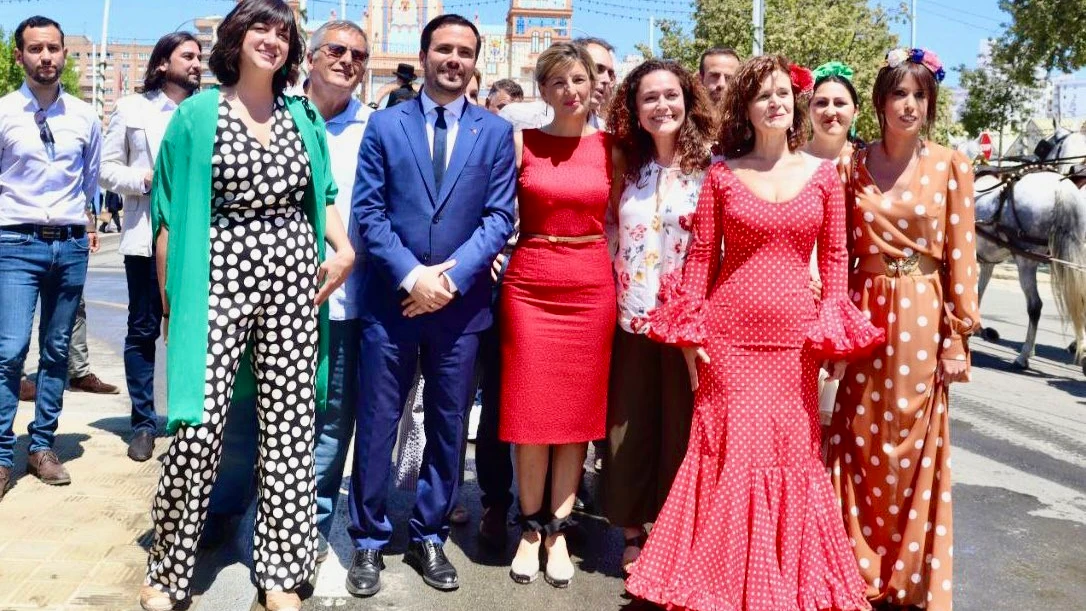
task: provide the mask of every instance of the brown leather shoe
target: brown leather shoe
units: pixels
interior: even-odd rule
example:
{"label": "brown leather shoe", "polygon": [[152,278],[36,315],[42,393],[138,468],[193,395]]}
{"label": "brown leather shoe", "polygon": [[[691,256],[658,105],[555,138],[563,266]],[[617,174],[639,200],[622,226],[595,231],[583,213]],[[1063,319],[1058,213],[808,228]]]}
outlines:
{"label": "brown leather shoe", "polygon": [[42,450],[29,454],[27,462],[27,472],[38,477],[44,483],[50,485],[66,485],[71,483],[70,475],[61,463],[55,452],[51,450]]}
{"label": "brown leather shoe", "polygon": [[0,466],[0,500],[1,502],[11,483],[11,468]]}
{"label": "brown leather shoe", "polygon": [[36,398],[36,384],[28,378],[24,378],[20,380],[19,399],[21,401],[33,402]]}
{"label": "brown leather shoe", "polygon": [[507,510],[499,507],[486,507],[484,510],[480,520],[478,532],[480,542],[493,548],[502,549],[507,545],[508,537]]}
{"label": "brown leather shoe", "polygon": [[91,374],[70,379],[69,384],[70,390],[86,392],[98,394],[118,394],[120,389],[116,386],[102,382],[95,374]]}

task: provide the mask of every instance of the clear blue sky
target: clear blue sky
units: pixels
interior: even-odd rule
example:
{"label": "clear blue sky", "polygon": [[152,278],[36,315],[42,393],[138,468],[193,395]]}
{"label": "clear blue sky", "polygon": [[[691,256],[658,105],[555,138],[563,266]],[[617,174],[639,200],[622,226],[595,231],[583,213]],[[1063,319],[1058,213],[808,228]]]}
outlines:
{"label": "clear blue sky", "polygon": [[[1007,16],[998,10],[998,0],[918,0],[918,45],[931,48],[940,54],[947,66],[974,65],[980,41],[998,34]],[[634,44],[648,42],[650,15],[689,21],[691,14],[687,0],[575,0],[574,27],[578,36],[587,33],[612,40],[621,56],[634,52]],[[112,0],[110,39],[141,39],[151,42],[192,18],[213,14],[225,14],[234,4],[234,0],[186,0],[179,2],[164,0]],[[0,0],[0,25],[9,31],[24,17],[38,13],[58,19],[67,32],[100,38],[103,0]],[[459,12],[471,18],[477,12],[484,23],[503,23],[509,0],[446,0],[446,10]],[[330,11],[339,7],[339,0],[309,0],[310,16],[324,20]],[[348,17],[359,18],[366,3],[361,0],[348,0]],[[908,44],[909,24],[900,24],[894,27],[904,44]],[[899,0],[870,0],[893,9],[899,5]],[[952,70],[946,82],[953,85],[959,78]]]}

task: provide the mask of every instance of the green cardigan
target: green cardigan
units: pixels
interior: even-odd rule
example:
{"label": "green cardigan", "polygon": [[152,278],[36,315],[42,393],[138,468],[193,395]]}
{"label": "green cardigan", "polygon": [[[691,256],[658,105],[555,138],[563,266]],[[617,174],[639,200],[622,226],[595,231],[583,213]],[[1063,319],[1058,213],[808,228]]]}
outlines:
{"label": "green cardigan", "polygon": [[[180,424],[201,425],[203,419],[208,333],[212,156],[217,128],[220,93],[218,88],[213,88],[192,97],[181,104],[168,125],[155,165],[151,207],[154,233],[161,227],[169,229],[166,299],[170,316],[167,350],[167,377],[168,433],[174,433]],[[324,122],[313,106],[305,98],[286,96],[286,107],[292,116],[310,160],[312,176],[305,193],[304,210],[317,238],[319,261],[324,259],[325,207],[334,203],[337,192],[331,173]],[[324,304],[319,312],[319,347],[315,383],[317,409],[323,409],[326,401],[328,333],[327,308]],[[233,398],[252,397],[255,393],[255,381],[248,363],[248,351],[238,369]]]}

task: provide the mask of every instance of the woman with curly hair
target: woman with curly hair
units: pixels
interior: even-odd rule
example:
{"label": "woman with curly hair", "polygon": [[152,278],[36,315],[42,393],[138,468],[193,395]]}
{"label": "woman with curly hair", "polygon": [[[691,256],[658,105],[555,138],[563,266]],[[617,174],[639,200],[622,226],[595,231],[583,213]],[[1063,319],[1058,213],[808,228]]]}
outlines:
{"label": "woman with curly hair", "polygon": [[667,290],[679,283],[690,237],[694,211],[709,162],[714,130],[713,106],[699,82],[675,61],[649,60],[632,70],[614,97],[608,116],[614,143],[613,159],[624,159],[623,188],[609,228],[618,296],[618,325],[613,346],[607,420],[608,444],[602,483],[604,513],[613,525],[622,526],[626,543],[621,562],[624,569],[635,560],[646,538],[645,524],[655,521],[685,451],[694,402],[681,350],[647,338],[643,323]]}
{"label": "woman with curly hair", "polygon": [[[848,357],[874,348],[883,337],[849,300],[846,292],[845,211],[841,181],[832,163],[802,153],[805,113],[797,105],[799,76],[782,56],[761,56],[741,66],[724,100],[720,141],[728,161],[712,165],[702,187],[681,286],[648,316],[648,334],[659,341],[683,346],[696,396],[687,453],[647,542],[625,585],[631,594],[672,609],[705,611],[787,609],[812,611],[869,609],[861,578],[838,515],[836,498],[821,459],[817,404],[817,372],[824,359],[835,361],[830,370],[839,376]],[[809,294],[809,257],[817,242],[823,287],[821,301]]]}

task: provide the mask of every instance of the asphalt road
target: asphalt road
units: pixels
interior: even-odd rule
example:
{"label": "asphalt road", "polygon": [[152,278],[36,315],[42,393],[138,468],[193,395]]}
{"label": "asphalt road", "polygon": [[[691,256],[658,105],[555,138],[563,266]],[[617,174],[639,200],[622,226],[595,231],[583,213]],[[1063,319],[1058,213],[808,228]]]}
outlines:
{"label": "asphalt road", "polygon": [[[1003,339],[997,343],[974,340],[974,382],[954,388],[951,408],[955,506],[955,600],[959,611],[1019,610],[1078,611],[1086,608],[1086,380],[1064,349],[1071,339],[1063,334],[1047,284],[1041,287],[1046,306],[1030,371],[1014,371],[1012,364],[1025,331],[1025,303],[1014,281],[995,279],[982,306],[986,325],[997,327]],[[618,566],[622,536],[599,520],[583,519],[582,535],[572,542],[579,570],[569,590],[555,590],[540,580],[528,586],[517,586],[506,576],[514,542],[503,553],[480,550],[474,536],[480,510],[469,446],[469,469],[462,495],[474,518],[468,526],[454,529],[447,552],[460,571],[461,590],[442,594],[424,585],[414,571],[399,561],[407,543],[406,522],[410,509],[411,495],[397,491],[392,492],[392,515],[397,527],[381,593],[369,599],[351,598],[342,587],[352,551],[344,529],[345,511],[342,501],[332,541],[335,550],[314,580],[314,592],[304,605],[305,611],[370,609],[475,611],[509,609],[517,611],[612,610],[643,607],[625,597]],[[247,543],[242,538],[203,560],[196,590],[202,594],[193,608],[219,611],[255,608],[255,592],[247,579]],[[106,251],[95,258],[87,287],[90,333],[103,338],[123,338],[125,293],[123,266],[107,244]]]}

